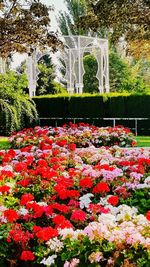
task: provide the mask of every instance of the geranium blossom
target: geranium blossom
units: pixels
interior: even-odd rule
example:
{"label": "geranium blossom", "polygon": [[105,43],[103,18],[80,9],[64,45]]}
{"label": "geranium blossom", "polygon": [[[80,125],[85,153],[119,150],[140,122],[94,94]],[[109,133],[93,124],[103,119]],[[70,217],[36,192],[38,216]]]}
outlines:
{"label": "geranium blossom", "polygon": [[[60,266],[88,266],[92,264],[100,264],[105,266],[113,266],[117,260],[122,267],[126,260],[130,265],[141,260],[141,254],[148,265],[148,251],[150,247],[149,224],[150,226],[149,200],[150,150],[138,148],[130,149],[114,146],[113,137],[117,143],[126,141],[124,145],[128,145],[133,137],[126,129],[118,127],[99,128],[83,124],[76,125],[72,124],[61,127],[51,127],[27,129],[13,135],[11,139],[15,146],[27,146],[15,151],[11,150],[0,153],[1,160],[0,171],[0,205],[1,261],[5,266],[8,260],[16,260],[17,265],[20,261],[34,261],[33,266],[39,264]],[[107,147],[99,147],[103,144]],[[31,140],[32,144],[28,145]],[[112,144],[112,147],[107,146]]]}

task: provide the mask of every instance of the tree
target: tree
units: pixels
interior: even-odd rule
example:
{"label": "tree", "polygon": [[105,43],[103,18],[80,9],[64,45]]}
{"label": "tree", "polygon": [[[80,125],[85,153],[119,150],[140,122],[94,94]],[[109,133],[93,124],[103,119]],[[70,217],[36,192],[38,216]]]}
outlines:
{"label": "tree", "polygon": [[[99,92],[98,87],[98,81],[96,77],[97,72],[98,68],[98,64],[96,59],[93,55],[89,54],[90,55],[85,55],[83,60],[85,72],[83,79],[84,81],[84,85],[83,92],[88,93],[97,93]],[[92,69],[92,74],[91,72]]]}
{"label": "tree", "polygon": [[[37,67],[39,71],[39,74],[37,78],[36,95],[55,94],[61,93],[65,93],[66,92],[65,88],[61,86],[61,84],[55,81],[56,75],[55,70],[56,72],[54,64],[52,62],[52,58],[47,54],[46,54],[38,61],[38,65]],[[26,61],[24,61],[16,68],[17,72],[25,76],[27,81],[26,72]],[[23,89],[23,90],[25,93],[29,93],[28,86],[28,82],[26,87],[25,85]]]}
{"label": "tree", "polygon": [[50,56],[49,55],[45,55],[39,60],[38,64],[38,68],[40,72],[38,76],[37,84],[36,89],[36,95],[54,94],[63,93],[66,91],[59,83],[55,81],[56,76],[55,71],[55,67]]}
{"label": "tree", "polygon": [[70,35],[68,34],[77,35],[83,35],[89,32],[88,31],[88,30],[83,29],[83,27],[80,27],[79,22],[80,17],[84,15],[86,10],[85,7],[86,7],[85,0],[65,0],[65,3],[67,7],[68,11],[69,12],[60,12],[60,13],[57,19],[58,25],[60,29],[62,35]]}
{"label": "tree", "polygon": [[29,126],[32,123],[36,122],[37,118],[38,120],[38,115],[36,109],[35,104],[24,92],[23,94],[23,90],[27,85],[27,80],[24,74],[20,75],[17,74],[11,71],[12,72],[9,72],[4,74],[0,74],[0,132],[3,134],[8,134],[16,130],[18,130],[25,126]]}
{"label": "tree", "polygon": [[37,46],[43,49],[47,46],[51,47],[54,52],[61,43],[58,39],[57,34],[49,30],[50,23],[49,12],[52,8],[48,7],[42,3],[38,0],[1,0],[0,5],[0,11],[1,15],[0,20],[0,56],[4,57],[8,57],[11,52],[30,52],[30,49]]}
{"label": "tree", "polygon": [[128,62],[115,51],[115,49],[111,49],[111,50],[109,54],[109,65],[110,81],[110,85],[111,91],[115,92],[116,91],[121,92],[125,90],[125,87],[127,83],[128,83],[131,78],[131,71]]}
{"label": "tree", "polygon": [[38,64],[38,68],[40,72],[38,76],[36,91],[37,96],[38,95],[49,94],[53,92],[54,91],[54,87],[53,82],[55,78],[55,68],[52,62],[52,60],[50,56],[49,55],[45,55],[39,60]]}
{"label": "tree", "polygon": [[[136,1],[128,0],[99,0],[94,2],[94,4],[92,0],[86,0],[88,11],[86,15],[81,17],[81,24],[85,29],[88,28],[97,31],[97,29],[104,29],[111,41],[114,43],[118,42],[119,38],[123,35],[132,48],[132,44],[144,41],[142,44],[143,50],[145,47],[145,42],[148,43],[147,47],[147,51],[146,56],[150,51],[150,29],[149,31],[150,23],[150,0],[134,0]],[[138,47],[134,47],[134,55],[139,49]],[[130,52],[130,46],[129,49]]]}

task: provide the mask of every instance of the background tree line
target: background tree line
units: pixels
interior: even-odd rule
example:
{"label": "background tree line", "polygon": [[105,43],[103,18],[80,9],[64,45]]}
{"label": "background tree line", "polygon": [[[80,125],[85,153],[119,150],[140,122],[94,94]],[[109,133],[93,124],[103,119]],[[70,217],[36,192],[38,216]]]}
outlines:
{"label": "background tree line", "polygon": [[[99,0],[94,3],[90,0],[65,0],[68,11],[59,13],[57,20],[59,28],[59,32],[63,35],[84,35],[108,38],[110,46],[109,62],[110,66],[110,83],[111,91],[121,92],[142,93],[149,92],[150,88],[150,49],[150,1],[146,0],[135,0],[134,2],[129,0]],[[37,95],[46,94],[54,94],[66,92],[65,83],[63,79],[65,72],[65,66],[62,57],[56,63],[59,67],[60,76],[56,72],[56,67],[52,61],[52,53],[63,47],[62,43],[59,39],[57,34],[49,30],[51,22],[49,12],[52,8],[45,5],[39,1],[33,0],[0,0],[0,10],[1,14],[0,21],[0,57],[7,58],[11,58],[14,52],[24,53],[23,52],[29,53],[37,45],[42,51],[47,47],[51,47],[51,54],[43,57],[39,60],[38,67],[40,72],[37,83]],[[37,116],[34,104],[28,97],[27,79],[25,73],[25,67],[23,63],[17,71],[20,73],[14,73],[7,70],[7,74],[0,74],[0,118],[1,130],[5,124],[7,132],[23,127],[26,118],[30,118],[31,124]],[[84,59],[85,72],[84,79],[84,92],[94,93],[98,91],[98,82],[96,78],[97,64],[95,57],[93,55],[85,54]],[[57,76],[63,77],[59,81]],[[120,38],[123,40],[120,47]]]}

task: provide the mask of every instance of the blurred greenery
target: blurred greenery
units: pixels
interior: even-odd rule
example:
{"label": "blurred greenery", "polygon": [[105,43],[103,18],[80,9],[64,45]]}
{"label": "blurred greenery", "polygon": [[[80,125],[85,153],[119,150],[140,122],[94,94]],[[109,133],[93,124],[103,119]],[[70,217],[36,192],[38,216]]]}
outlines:
{"label": "blurred greenery", "polygon": [[12,71],[8,71],[7,73],[1,74],[0,75],[0,133],[3,134],[8,134],[16,130],[18,130],[22,128],[20,127],[28,126],[32,123],[38,119],[38,115],[36,109],[35,103],[31,100],[27,94],[25,94],[23,90],[27,87],[27,79],[25,74],[18,74]]}

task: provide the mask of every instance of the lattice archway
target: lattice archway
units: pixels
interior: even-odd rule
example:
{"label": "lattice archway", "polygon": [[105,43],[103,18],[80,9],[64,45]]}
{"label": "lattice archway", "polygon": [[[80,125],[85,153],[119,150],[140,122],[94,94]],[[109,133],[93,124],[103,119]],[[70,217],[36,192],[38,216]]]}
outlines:
{"label": "lattice archway", "polygon": [[[101,39],[96,37],[78,36],[68,35],[70,36],[63,36],[65,43],[65,47],[63,53],[63,58],[65,62],[66,66],[66,73],[65,78],[67,82],[67,87],[68,93],[83,93],[83,76],[85,72],[84,70],[83,57],[86,52],[90,53],[94,55],[98,63],[98,70],[96,76],[99,82],[99,92],[102,93],[109,92],[109,73],[108,50],[108,39]],[[35,48],[32,52],[28,53],[27,60],[27,76],[28,80],[29,96],[32,97],[36,95],[36,87],[37,79],[39,72],[37,65],[40,58],[45,55],[50,53],[50,49],[46,49],[46,50],[42,52]],[[5,64],[5,61],[0,61],[0,72],[5,72],[4,68]]]}
{"label": "lattice archway", "polygon": [[66,73],[65,78],[67,82],[67,89],[69,93],[83,93],[83,76],[85,72],[84,70],[83,59],[85,53],[88,52],[94,55],[98,63],[98,70],[96,76],[99,82],[99,91],[100,93],[109,92],[109,70],[108,47],[108,40],[95,37],[77,36],[70,35],[68,36],[64,36],[65,43],[65,47],[64,51],[63,56],[66,66]]}

